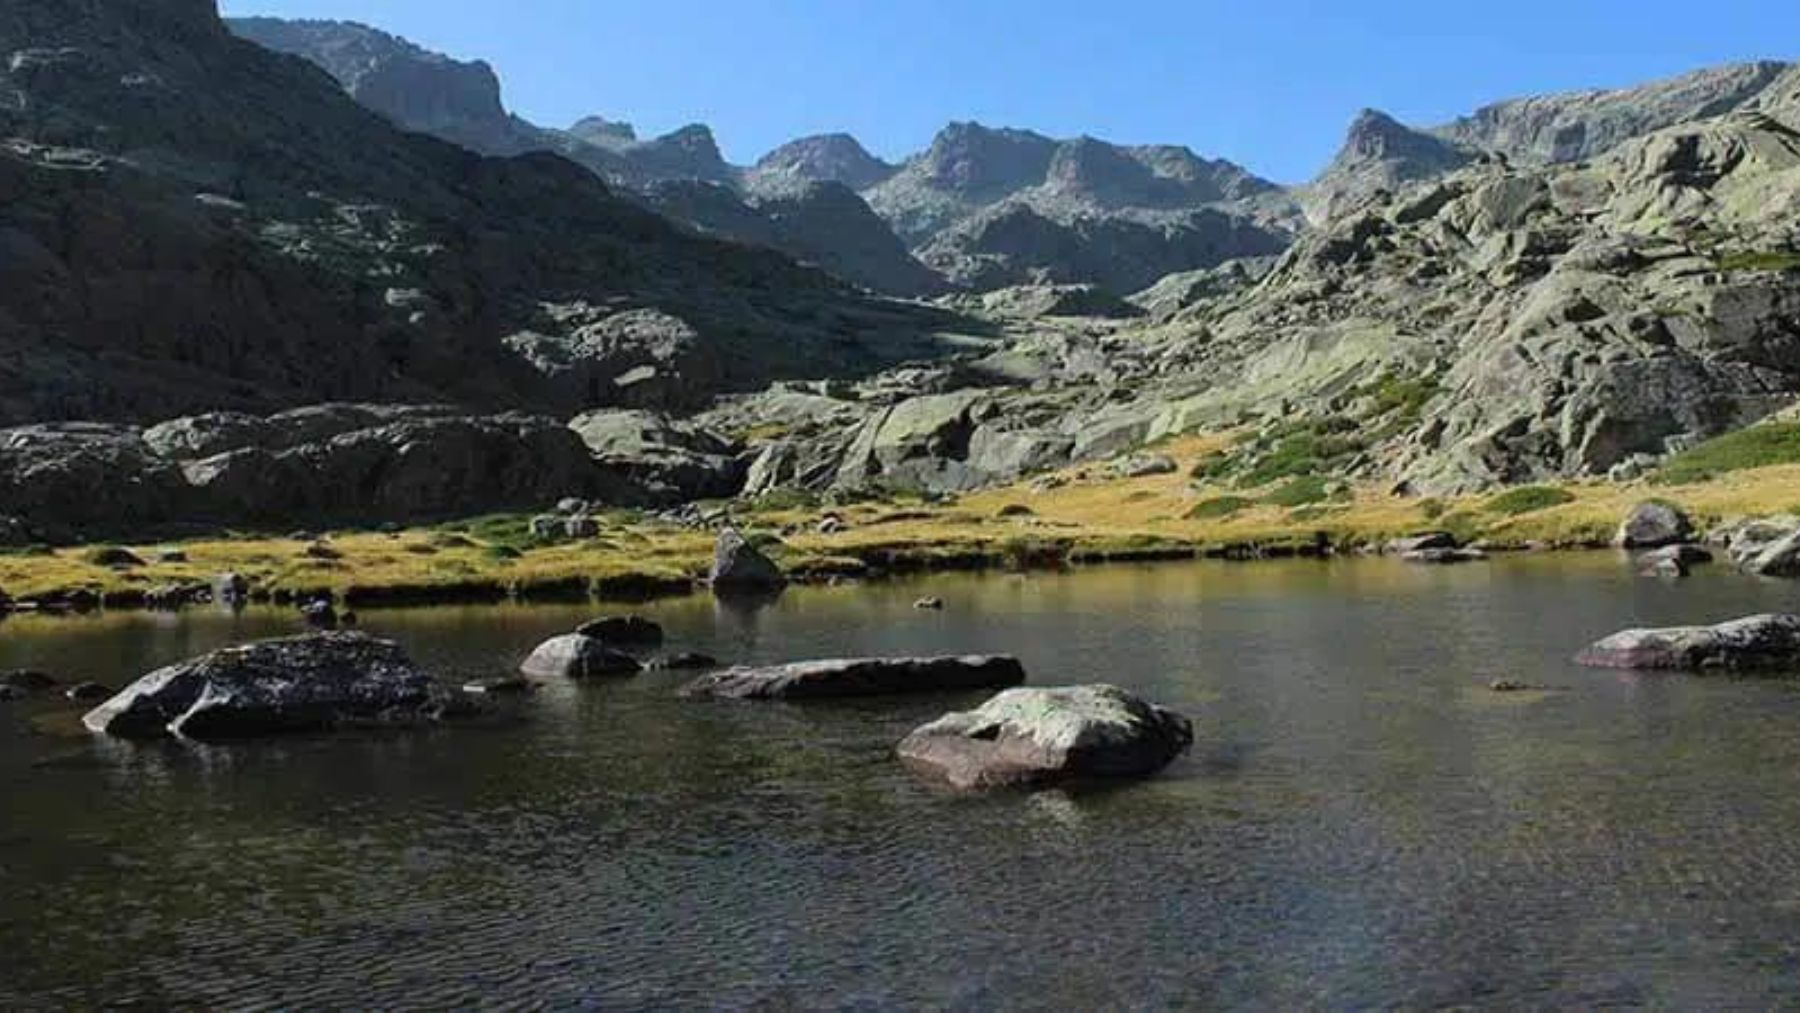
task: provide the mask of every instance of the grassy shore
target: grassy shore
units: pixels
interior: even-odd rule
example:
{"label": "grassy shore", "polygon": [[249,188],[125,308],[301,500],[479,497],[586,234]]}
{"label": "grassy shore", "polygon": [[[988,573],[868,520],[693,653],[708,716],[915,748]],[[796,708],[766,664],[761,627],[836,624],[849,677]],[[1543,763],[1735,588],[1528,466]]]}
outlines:
{"label": "grassy shore", "polygon": [[[1097,464],[936,504],[902,498],[830,507],[795,497],[733,506],[734,515],[784,566],[805,580],[898,571],[1189,556],[1283,554],[1322,544],[1348,550],[1408,533],[1442,529],[1502,547],[1577,548],[1605,544],[1634,503],[1664,498],[1685,508],[1703,525],[1727,517],[1800,510],[1800,464],[1761,464],[1759,459],[1737,459],[1731,468],[1688,474],[1685,484],[1581,482],[1509,490],[1492,495],[1440,500],[1396,497],[1377,487],[1346,487],[1308,476],[1279,479],[1258,488],[1196,478],[1230,441],[1222,437],[1194,437],[1157,447],[1178,465],[1171,473],[1119,479]],[[598,538],[539,545],[529,536],[527,517],[490,517],[399,532],[337,532],[316,540],[229,535],[180,543],[40,549],[0,555],[0,589],[18,601],[88,592],[114,607],[132,607],[155,587],[206,582],[221,572],[241,573],[258,591],[284,597],[329,590],[362,605],[456,600],[630,598],[685,592],[708,567],[711,535],[622,512],[606,516]],[[837,513],[847,526],[835,534],[817,532],[824,514]],[[141,565],[111,563],[116,549],[126,549]]]}

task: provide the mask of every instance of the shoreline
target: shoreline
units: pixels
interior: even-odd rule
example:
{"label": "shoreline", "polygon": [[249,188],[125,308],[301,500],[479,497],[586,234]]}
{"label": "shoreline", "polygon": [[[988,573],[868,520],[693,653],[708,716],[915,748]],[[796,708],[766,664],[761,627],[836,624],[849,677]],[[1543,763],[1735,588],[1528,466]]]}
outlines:
{"label": "shoreline", "polygon": [[1486,551],[1580,551],[1607,547],[1630,508],[1649,499],[1670,500],[1688,513],[1702,531],[1730,517],[1785,513],[1800,506],[1800,465],[1777,465],[1727,473],[1686,485],[1617,484],[1593,481],[1522,487],[1454,499],[1410,499],[1375,488],[1319,482],[1318,497],[1298,505],[1267,493],[1208,484],[1191,477],[1219,440],[1195,436],[1152,448],[1168,465],[1154,474],[1121,477],[1095,465],[936,501],[902,495],[836,505],[802,495],[700,504],[686,513],[707,519],[694,527],[627,510],[595,516],[593,534],[577,539],[537,540],[529,514],[497,515],[395,531],[324,532],[272,539],[228,534],[176,542],[39,549],[0,553],[0,609],[50,612],[151,609],[194,603],[224,574],[238,574],[253,601],[289,604],[328,594],[352,609],[492,602],[640,602],[701,592],[713,549],[713,526],[729,519],[801,584],[883,579],[891,575],[991,569],[1021,570],[1199,559],[1247,560],[1372,553],[1398,538],[1439,530]]}

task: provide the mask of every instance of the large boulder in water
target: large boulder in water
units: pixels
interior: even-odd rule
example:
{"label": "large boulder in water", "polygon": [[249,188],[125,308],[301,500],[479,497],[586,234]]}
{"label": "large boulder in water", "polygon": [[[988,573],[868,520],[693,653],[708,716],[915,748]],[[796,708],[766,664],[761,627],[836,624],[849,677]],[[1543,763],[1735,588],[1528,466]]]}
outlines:
{"label": "large boulder in water", "polygon": [[738,699],[816,699],[999,688],[1018,685],[1025,681],[1025,672],[1019,660],[1004,655],[925,658],[876,658],[806,661],[767,667],[738,667],[704,676],[683,689],[683,696]]}
{"label": "large boulder in water", "polygon": [[726,528],[717,535],[714,561],[708,578],[715,594],[754,594],[778,591],[788,582],[778,566],[733,528]]}
{"label": "large boulder in water", "polygon": [[536,678],[571,678],[576,679],[631,676],[638,673],[642,667],[635,659],[611,648],[601,639],[579,633],[574,633],[553,638],[541,644],[521,663],[520,672]]}
{"label": "large boulder in water", "polygon": [[397,643],[360,633],[334,632],[258,642],[220,650],[149,673],[83,717],[91,731],[126,738],[158,738],[172,735],[204,740],[239,738],[325,729],[347,725],[413,723],[436,720],[455,699],[452,693],[416,666]]}
{"label": "large boulder in water", "polygon": [[974,711],[947,715],[914,731],[900,743],[897,753],[908,768],[961,789],[1041,785],[1076,778],[1144,777],[1159,770],[1189,748],[1194,737],[1190,720],[1111,685],[1059,688],[1021,688],[1005,691]]}
{"label": "large boulder in water", "polygon": [[1791,669],[1800,673],[1800,616],[1788,614],[1761,614],[1709,626],[1624,630],[1593,644],[1578,655],[1576,661],[1586,666],[1625,669],[1728,670]]}
{"label": "large boulder in water", "polygon": [[1649,501],[1636,505],[1623,522],[1615,538],[1616,545],[1626,548],[1652,548],[1690,541],[1694,536],[1694,528],[1690,519],[1679,507],[1663,501]]}

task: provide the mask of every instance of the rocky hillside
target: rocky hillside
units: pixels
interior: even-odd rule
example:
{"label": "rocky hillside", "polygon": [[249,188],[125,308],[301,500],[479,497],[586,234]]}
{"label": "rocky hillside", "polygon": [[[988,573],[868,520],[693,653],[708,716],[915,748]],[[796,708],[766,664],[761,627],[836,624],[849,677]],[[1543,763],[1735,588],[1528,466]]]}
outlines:
{"label": "rocky hillside", "polygon": [[[762,201],[734,193],[745,173],[726,162],[709,127],[693,124],[661,137],[640,140],[631,125],[588,116],[564,132],[534,125],[504,111],[499,80],[487,63],[457,61],[368,26],[345,22],[248,18],[229,21],[232,32],[267,48],[305,58],[327,71],[359,102],[409,130],[429,134],[483,154],[511,155],[532,151],[553,151],[587,168],[623,192],[646,195],[649,207],[708,234],[776,249],[870,290],[905,296],[929,295],[943,288],[943,281],[913,258],[878,219],[851,193],[801,186],[780,187],[780,221],[765,215]],[[720,191],[701,198],[695,184],[711,184]]]}
{"label": "rocky hillside", "polygon": [[1235,257],[1263,255],[1287,246],[1296,223],[1295,208],[1281,189],[1228,162],[1202,159],[1182,147],[1121,147],[1085,137],[1061,142],[1031,132],[957,123],[940,132],[930,147],[866,192],[869,202],[928,263],[954,282],[979,289],[1038,282],[1095,282],[1125,295],[1171,273],[1208,268]]}
{"label": "rocky hillside", "polygon": [[[618,187],[650,195],[649,206],[711,234],[772,246],[859,285],[901,296],[929,295],[950,285],[986,289],[1026,283],[1093,283],[1124,295],[1169,273],[1210,268],[1231,257],[1263,255],[1286,247],[1297,221],[1295,205],[1278,187],[1231,163],[1200,158],[1183,147],[1122,147],[1087,138],[1059,142],[1028,131],[991,129],[967,122],[949,125],[926,151],[895,167],[872,156],[851,136],[839,134],[803,138],[778,147],[747,169],[726,163],[708,127],[694,124],[663,137],[641,140],[629,125],[593,116],[564,131],[534,126],[504,113],[495,76],[484,64],[453,61],[361,24],[244,19],[231,24],[245,38],[313,60],[361,101],[400,124],[492,155],[551,149],[585,166]],[[688,187],[697,181],[737,190],[738,203]],[[876,215],[847,207],[846,190],[869,202]],[[771,206],[786,214],[780,222],[752,223]],[[895,244],[872,229],[876,225],[900,237]]]}
{"label": "rocky hillside", "polygon": [[778,255],[693,236],[611,193],[591,175],[553,155],[494,160],[397,127],[360,106],[316,68],[230,36],[208,0],[95,4],[63,0],[0,1],[0,154],[0,272],[0,420],[145,418],[216,408],[268,409],[323,399],[440,400],[572,410],[592,404],[682,404],[793,372],[856,371],[928,350],[931,321],[919,312],[871,301]]}

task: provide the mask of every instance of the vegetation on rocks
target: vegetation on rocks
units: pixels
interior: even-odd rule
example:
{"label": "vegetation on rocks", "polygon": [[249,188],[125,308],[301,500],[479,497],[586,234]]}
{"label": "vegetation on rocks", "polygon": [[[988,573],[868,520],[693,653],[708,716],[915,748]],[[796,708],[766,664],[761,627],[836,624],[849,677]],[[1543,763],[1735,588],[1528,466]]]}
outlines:
{"label": "vegetation on rocks", "polygon": [[1667,485],[1682,485],[1700,482],[1726,473],[1781,464],[1800,463],[1800,423],[1765,423],[1734,432],[1700,444],[1670,458],[1656,473],[1655,481]]}

